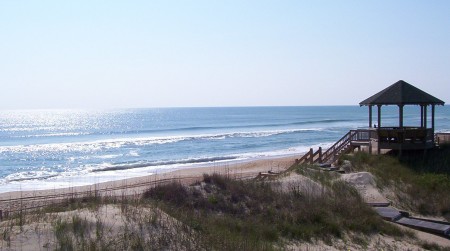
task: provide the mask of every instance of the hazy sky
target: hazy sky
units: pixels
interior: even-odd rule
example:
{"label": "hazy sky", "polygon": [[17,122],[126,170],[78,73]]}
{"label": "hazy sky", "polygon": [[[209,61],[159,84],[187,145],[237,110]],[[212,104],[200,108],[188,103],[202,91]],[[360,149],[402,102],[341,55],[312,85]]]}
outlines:
{"label": "hazy sky", "polygon": [[354,105],[398,80],[402,79],[445,101],[450,103],[450,1],[377,1],[273,1],[256,0],[218,1],[211,0],[199,1],[78,1],[16,1],[0,0],[0,109],[55,108],[104,108],[196,106],[323,105]]}

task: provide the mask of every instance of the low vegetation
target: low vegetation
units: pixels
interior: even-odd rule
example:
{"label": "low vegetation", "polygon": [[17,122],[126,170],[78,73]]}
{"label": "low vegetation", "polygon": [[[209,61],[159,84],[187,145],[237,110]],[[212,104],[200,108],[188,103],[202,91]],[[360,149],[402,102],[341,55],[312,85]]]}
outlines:
{"label": "low vegetation", "polygon": [[190,229],[151,204],[140,203],[141,200],[110,200],[106,198],[88,198],[71,200],[66,206],[71,209],[62,210],[61,206],[54,208],[46,208],[42,210],[27,213],[23,218],[20,214],[12,216],[7,220],[0,223],[0,250],[62,250],[66,251],[73,250],[196,250],[195,240]]}
{"label": "low vegetation", "polygon": [[449,162],[450,158],[450,148],[446,147],[441,149],[429,150],[426,154],[423,151],[414,153],[403,153],[399,159],[396,152],[389,155],[371,155],[360,152],[343,158],[351,161],[353,166],[356,171],[366,171],[370,172],[376,177],[377,185],[382,191],[386,197],[393,201],[395,206],[419,214],[423,215],[444,217],[445,219],[450,220],[450,166]]}
{"label": "low vegetation", "polygon": [[166,212],[183,222],[187,223],[189,227],[201,233],[199,242],[203,248],[234,250],[242,249],[269,250],[287,240],[296,240],[309,241],[313,239],[320,239],[326,242],[336,238],[343,238],[347,233],[356,232],[363,235],[368,235],[381,233],[393,236],[400,236],[404,234],[399,229],[382,221],[363,201],[355,189],[342,182],[331,183],[319,196],[308,195],[296,190],[284,193],[273,190],[270,183],[234,180],[218,175],[204,175],[204,181],[191,187],[186,187],[176,183],[151,189],[144,194],[144,198],[154,201],[163,205]]}
{"label": "low vegetation", "polygon": [[[293,174],[308,179],[310,187],[290,186],[284,188],[282,181],[237,180],[216,174],[203,176],[202,181],[189,186],[175,182],[151,188],[140,197],[126,198],[113,198],[92,196],[80,199],[72,199],[61,205],[30,212],[21,212],[0,222],[0,250],[33,249],[26,245],[26,240],[39,250],[275,250],[298,249],[299,243],[321,243],[334,246],[337,242],[344,243],[339,249],[346,249],[348,243],[355,249],[377,245],[381,248],[394,248],[379,239],[386,236],[397,240],[411,240],[412,234],[382,220],[362,199],[356,190],[339,179],[339,174],[332,172],[324,172],[317,166],[302,165],[292,168]],[[446,167],[448,163],[448,148],[437,152],[431,151],[426,154],[404,155],[400,158],[387,155],[379,156],[357,153],[344,157],[340,161],[350,161],[353,170],[371,172],[383,194],[393,201],[397,207],[422,214],[450,218],[450,173]],[[426,242],[415,242],[418,247],[433,250],[440,250],[441,246]],[[292,178],[287,174],[280,178]],[[433,155],[442,157],[440,161]]]}
{"label": "low vegetation", "polygon": [[436,148],[425,151],[420,150],[418,151],[404,152],[398,157],[398,152],[392,152],[391,156],[392,155],[396,156],[400,161],[401,163],[405,165],[409,168],[414,170],[420,173],[429,173],[450,175],[450,145],[442,145],[438,148]]}

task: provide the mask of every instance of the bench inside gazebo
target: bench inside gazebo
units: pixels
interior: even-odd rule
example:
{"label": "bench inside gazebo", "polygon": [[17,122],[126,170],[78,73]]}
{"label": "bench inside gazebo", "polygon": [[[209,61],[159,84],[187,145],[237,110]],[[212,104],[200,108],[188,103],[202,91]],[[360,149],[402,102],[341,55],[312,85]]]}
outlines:
{"label": "bench inside gazebo", "polygon": [[[417,88],[402,80],[401,80],[361,102],[359,106],[368,106],[369,110],[369,130],[365,130],[371,141],[377,141],[378,154],[382,149],[401,150],[416,150],[433,148],[435,145],[434,139],[435,119],[435,105],[444,105],[445,102]],[[392,105],[398,106],[399,116],[398,126],[394,127],[384,127],[382,121],[382,106],[387,106]],[[405,105],[415,105],[420,106],[420,125],[414,126],[405,126],[403,112]],[[377,125],[373,125],[372,116],[372,108],[377,106]],[[429,118],[428,111],[430,106],[431,108],[431,125],[426,124]],[[364,133],[361,129],[360,133]]]}

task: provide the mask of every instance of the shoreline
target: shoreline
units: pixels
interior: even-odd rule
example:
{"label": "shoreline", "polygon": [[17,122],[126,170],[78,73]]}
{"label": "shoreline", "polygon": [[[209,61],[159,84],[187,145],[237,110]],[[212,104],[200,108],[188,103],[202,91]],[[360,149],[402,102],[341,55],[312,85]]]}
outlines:
{"label": "shoreline", "polygon": [[203,162],[183,163],[157,166],[151,165],[145,165],[121,169],[115,169],[95,170],[82,174],[78,174],[71,176],[61,176],[57,174],[44,177],[18,179],[8,183],[0,185],[0,194],[11,192],[43,190],[51,190],[85,186],[90,186],[101,183],[112,182],[118,182],[122,180],[144,177],[181,170],[213,167],[220,166],[229,166],[242,165],[249,162],[293,157],[304,155],[306,151],[295,152],[272,155],[266,155],[254,156],[246,158],[237,158]]}
{"label": "shoreline", "polygon": [[255,177],[261,172],[266,172],[270,170],[276,172],[285,170],[293,164],[298,155],[295,155],[258,158],[253,160],[243,161],[236,163],[212,163],[206,166],[185,168],[171,171],[113,181],[101,182],[90,185],[40,190],[17,191],[0,193],[0,210],[13,212],[19,209],[35,207],[41,207],[46,205],[50,205],[56,201],[67,199],[67,197],[80,197],[92,194],[104,196],[122,196],[139,195],[150,187],[167,182],[176,180],[185,184],[189,184],[202,179],[203,174],[211,174],[215,173],[228,175],[238,178],[248,178]]}

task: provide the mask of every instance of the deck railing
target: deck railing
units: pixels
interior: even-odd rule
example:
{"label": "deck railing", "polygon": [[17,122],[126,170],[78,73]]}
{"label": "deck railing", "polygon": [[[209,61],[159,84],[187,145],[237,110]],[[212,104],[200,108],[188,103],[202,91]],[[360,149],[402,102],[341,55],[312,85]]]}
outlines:
{"label": "deck railing", "polygon": [[435,143],[438,145],[446,144],[450,144],[450,133],[436,133],[435,136]]}
{"label": "deck railing", "polygon": [[353,131],[353,136],[351,140],[354,141],[360,141],[367,142],[371,140],[372,139],[376,139],[377,137],[377,130],[373,129],[358,129],[356,130],[351,130],[352,133]]}
{"label": "deck railing", "polygon": [[379,140],[382,143],[396,143],[400,144],[411,143],[430,143],[434,141],[434,134],[433,129],[415,128],[402,128],[386,127],[378,128]]}

